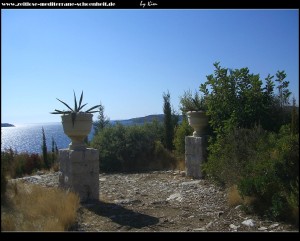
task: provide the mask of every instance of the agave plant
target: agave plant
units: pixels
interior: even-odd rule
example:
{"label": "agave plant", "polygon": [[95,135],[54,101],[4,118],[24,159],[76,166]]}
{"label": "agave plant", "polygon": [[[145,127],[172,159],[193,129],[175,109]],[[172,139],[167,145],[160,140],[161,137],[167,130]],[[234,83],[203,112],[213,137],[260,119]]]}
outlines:
{"label": "agave plant", "polygon": [[57,98],[56,99],[65,105],[69,110],[65,111],[55,109],[55,111],[50,113],[53,114],[71,114],[72,121],[73,127],[75,122],[77,114],[80,113],[95,113],[100,111],[98,110],[93,110],[99,107],[101,106],[99,105],[94,106],[89,109],[85,111],[82,111],[82,108],[87,105],[87,103],[82,105],[83,94],[83,90],[79,101],[79,104],[77,104],[77,101],[76,96],[74,91],[73,89],[74,95],[74,109],[71,108],[68,104],[61,100]]}

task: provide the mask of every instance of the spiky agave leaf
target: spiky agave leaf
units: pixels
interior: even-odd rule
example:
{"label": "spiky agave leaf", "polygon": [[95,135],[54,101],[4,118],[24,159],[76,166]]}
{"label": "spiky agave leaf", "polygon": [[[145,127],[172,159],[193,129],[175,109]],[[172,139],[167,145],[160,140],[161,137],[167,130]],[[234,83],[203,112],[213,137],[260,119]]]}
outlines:
{"label": "spiky agave leaf", "polygon": [[72,112],[70,111],[63,111],[55,109],[55,112],[49,112],[52,114],[68,114]]}
{"label": "spiky agave leaf", "polygon": [[[92,107],[86,111],[84,112],[88,113],[92,113],[91,111],[94,109],[98,108],[99,107],[101,106],[99,105],[97,105]],[[93,113],[98,112],[99,111],[93,111]]]}
{"label": "spiky agave leaf", "polygon": [[68,108],[72,111],[74,111],[70,106],[61,100],[57,98],[56,99],[62,103]]}
{"label": "spiky agave leaf", "polygon": [[87,103],[85,104],[80,107],[79,107],[77,112],[79,112],[83,107],[87,105]]}
{"label": "spiky agave leaf", "polygon": [[73,89],[74,97],[75,107],[74,111],[77,112],[78,112],[77,107],[77,102],[75,92]]}
{"label": "spiky agave leaf", "polygon": [[[83,97],[83,91],[82,91],[80,99],[78,108],[80,109],[78,111],[82,108],[81,105]],[[86,105],[86,104],[85,103],[85,105]]]}

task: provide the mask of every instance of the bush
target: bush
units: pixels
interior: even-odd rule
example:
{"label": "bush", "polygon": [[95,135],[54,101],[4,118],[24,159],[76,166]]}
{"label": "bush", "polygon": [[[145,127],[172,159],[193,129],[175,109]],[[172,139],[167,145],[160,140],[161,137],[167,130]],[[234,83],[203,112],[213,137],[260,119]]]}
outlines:
{"label": "bush", "polygon": [[208,160],[203,166],[203,171],[214,179],[222,185],[232,186],[240,181],[242,177],[246,175],[248,166],[253,160],[256,154],[256,147],[259,142],[264,142],[262,141],[265,137],[267,133],[257,126],[254,130],[246,129],[235,129],[227,134],[223,136],[219,135],[215,141],[211,138],[209,141],[208,151],[209,153]]}
{"label": "bush", "polygon": [[[1,151],[1,166],[6,174],[7,175],[12,178],[21,177],[25,175],[29,175],[36,171],[44,168],[48,169],[50,169],[45,167],[45,165],[41,156],[35,153],[30,154],[28,153],[19,153],[15,152],[11,149],[7,149],[9,150]],[[47,155],[51,165],[56,165],[56,161],[57,157],[56,154],[50,153],[50,151]]]}
{"label": "bush", "polygon": [[[100,164],[100,170],[105,172],[120,171],[137,171],[148,170],[157,166],[168,167],[166,166],[172,167],[174,160],[169,152],[164,152],[158,148],[164,148],[156,143],[161,141],[160,140],[162,132],[161,131],[161,127],[155,120],[154,122],[138,126],[124,126],[120,124],[116,124],[115,126],[110,126],[105,128],[98,133],[91,142],[92,147],[100,150],[99,154]],[[154,163],[159,161],[158,160],[163,163],[160,165]],[[162,158],[164,155],[165,159]]]}
{"label": "bush", "polygon": [[188,121],[186,117],[184,117],[181,124],[176,127],[175,132],[174,138],[173,143],[174,141],[175,151],[176,155],[182,158],[185,154],[185,137],[193,134],[193,129],[190,125],[189,127]]}
{"label": "bush", "polygon": [[298,209],[299,205],[298,185],[299,179],[299,135],[292,135],[289,126],[283,126],[278,134],[265,132],[259,127],[252,129],[235,129],[224,136],[219,138],[213,143],[209,147],[210,154],[207,162],[204,166],[206,173],[213,178],[224,185],[231,186],[237,183],[240,194],[244,197],[250,196],[255,198],[254,209],[263,215],[267,215],[272,218],[288,219]]}

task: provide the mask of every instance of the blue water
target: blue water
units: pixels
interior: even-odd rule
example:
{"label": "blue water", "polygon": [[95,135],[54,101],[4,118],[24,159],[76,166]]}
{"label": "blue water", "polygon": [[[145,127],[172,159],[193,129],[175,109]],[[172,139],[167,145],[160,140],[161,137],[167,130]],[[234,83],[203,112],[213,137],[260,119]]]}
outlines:
{"label": "blue water", "polygon": [[[1,151],[4,151],[6,149],[11,148],[19,153],[21,152],[36,153],[42,153],[42,127],[44,128],[46,140],[47,148],[50,152],[52,148],[52,136],[57,145],[58,149],[67,148],[71,140],[64,134],[62,124],[60,123],[41,123],[39,124],[32,124],[16,125],[16,127],[1,127]],[[91,140],[93,136],[93,129],[87,139]]]}

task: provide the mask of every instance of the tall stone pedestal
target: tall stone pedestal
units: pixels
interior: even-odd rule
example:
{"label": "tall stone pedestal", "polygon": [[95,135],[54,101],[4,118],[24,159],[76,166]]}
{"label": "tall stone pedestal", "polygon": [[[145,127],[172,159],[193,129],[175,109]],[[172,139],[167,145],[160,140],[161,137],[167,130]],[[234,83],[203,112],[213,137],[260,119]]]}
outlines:
{"label": "tall stone pedestal", "polygon": [[59,186],[66,189],[69,189],[79,194],[81,202],[85,202],[91,200],[99,200],[99,151],[96,149],[87,148],[84,150],[75,150],[63,149],[59,150],[59,161],[60,167]]}
{"label": "tall stone pedestal", "polygon": [[185,136],[185,157],[186,175],[193,178],[202,178],[201,165],[205,159],[206,157],[206,144],[205,137],[204,137]]}

